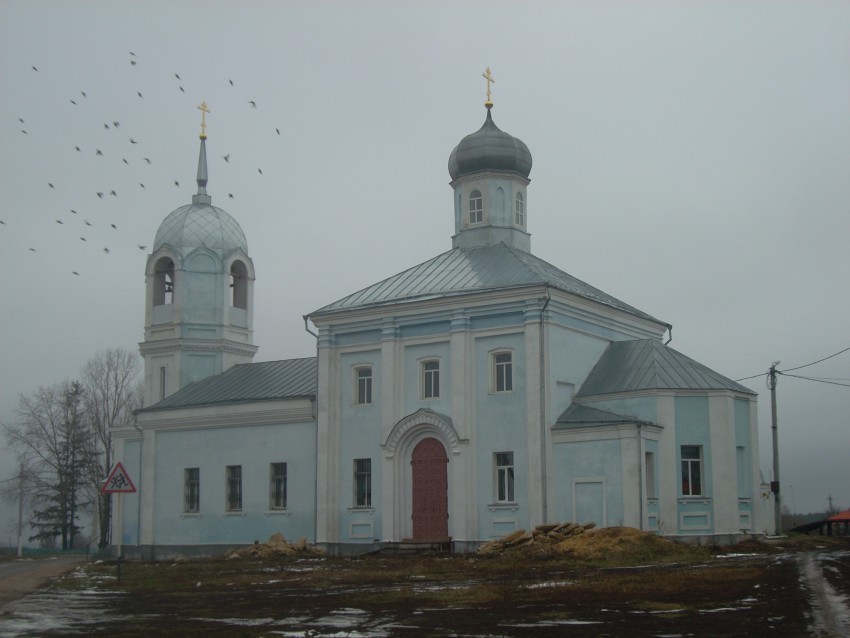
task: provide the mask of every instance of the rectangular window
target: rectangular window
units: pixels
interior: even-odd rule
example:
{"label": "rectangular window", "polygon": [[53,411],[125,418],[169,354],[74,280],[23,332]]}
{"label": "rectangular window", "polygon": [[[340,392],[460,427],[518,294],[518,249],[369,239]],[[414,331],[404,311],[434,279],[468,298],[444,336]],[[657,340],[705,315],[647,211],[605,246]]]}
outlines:
{"label": "rectangular window", "polygon": [[512,377],[512,353],[499,353],[494,356],[494,386],[495,392],[510,392],[513,390]]}
{"label": "rectangular window", "polygon": [[514,473],[513,452],[501,452],[495,454],[496,476],[496,502],[515,502],[514,485]]}
{"label": "rectangular window", "polygon": [[184,513],[199,513],[199,468],[184,468]]}
{"label": "rectangular window", "polygon": [[422,371],[423,373],[423,398],[437,398],[440,396],[439,361],[428,361],[423,363]]}
{"label": "rectangular window", "polygon": [[270,468],[270,510],[284,510],[287,506],[287,464],[282,462],[277,463],[271,463]]}
{"label": "rectangular window", "polygon": [[166,396],[166,368],[167,367],[163,366],[159,369],[160,373],[160,377],[159,381],[160,387],[160,400],[163,400]]}
{"label": "rectangular window", "polygon": [[699,496],[703,495],[702,487],[701,464],[702,446],[684,445],[681,448],[682,493],[685,496]]}
{"label": "rectangular window", "polygon": [[646,494],[647,498],[652,499],[656,498],[655,475],[655,455],[651,452],[645,452],[645,468]]}
{"label": "rectangular window", "polygon": [[226,466],[226,511],[242,511],[242,465],[235,465],[233,466]]}
{"label": "rectangular window", "polygon": [[483,222],[483,198],[480,191],[475,190],[470,194],[469,203],[469,219],[471,224],[478,224]]}
{"label": "rectangular window", "polygon": [[371,459],[355,459],[354,464],[354,506],[358,508],[371,508]]}
{"label": "rectangular window", "polygon": [[357,404],[372,404],[372,367],[363,367],[356,369],[357,391]]}

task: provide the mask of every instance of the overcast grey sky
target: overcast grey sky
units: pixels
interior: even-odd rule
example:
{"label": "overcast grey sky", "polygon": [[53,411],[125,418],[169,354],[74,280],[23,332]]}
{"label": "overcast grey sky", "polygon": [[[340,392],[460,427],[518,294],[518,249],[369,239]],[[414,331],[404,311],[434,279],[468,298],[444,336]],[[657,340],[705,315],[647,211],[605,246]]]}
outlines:
{"label": "overcast grey sky", "polygon": [[[74,377],[95,352],[112,347],[135,349],[143,337],[144,263],[161,220],[195,193],[201,100],[208,104],[209,194],[242,224],[255,266],[255,361],[314,355],[316,342],[304,329],[302,315],[449,249],[454,219],[446,163],[452,147],[484,122],[484,67],[492,69],[495,123],[528,144],[534,159],[528,196],[528,223],[535,255],[673,326],[671,347],[734,379],[763,373],[778,359],[780,370],[808,364],[850,347],[850,3],[846,2],[384,2],[61,1],[0,0],[0,257],[5,275],[0,284],[0,420],[13,420],[18,395]],[[850,351],[792,374],[826,378],[831,384],[781,376],[778,389],[781,474],[784,496],[796,511],[824,510],[831,494],[836,505],[850,507],[846,465],[850,443]],[[771,479],[770,404],[763,377],[744,382],[760,394],[761,467]],[[0,480],[14,473],[14,458],[0,452]]]}

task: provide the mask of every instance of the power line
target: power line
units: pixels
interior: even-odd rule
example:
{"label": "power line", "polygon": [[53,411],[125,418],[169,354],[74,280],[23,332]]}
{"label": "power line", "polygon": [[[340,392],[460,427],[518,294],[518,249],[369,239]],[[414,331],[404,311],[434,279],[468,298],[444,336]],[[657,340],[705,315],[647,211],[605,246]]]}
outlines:
{"label": "power line", "polygon": [[778,372],[782,373],[797,370],[814,365],[832,358],[844,353],[845,352],[850,351],[850,346],[840,351],[811,363],[781,371]]}
{"label": "power line", "polygon": [[[787,372],[797,370],[814,365],[835,357],[846,352],[850,351],[850,347],[848,347],[831,355],[810,363],[785,370],[777,370],[776,374],[784,374]],[[769,372],[765,372],[734,380],[738,382],[760,377],[770,373]],[[786,375],[792,377],[795,375]],[[816,379],[808,379],[811,380],[818,380]],[[805,378],[804,376],[799,378]],[[837,385],[843,385],[842,383]]]}
{"label": "power line", "polygon": [[778,373],[784,376],[812,381],[822,383],[840,386],[846,387],[850,387],[850,384],[831,381],[815,378],[797,375],[792,375],[781,372]]}

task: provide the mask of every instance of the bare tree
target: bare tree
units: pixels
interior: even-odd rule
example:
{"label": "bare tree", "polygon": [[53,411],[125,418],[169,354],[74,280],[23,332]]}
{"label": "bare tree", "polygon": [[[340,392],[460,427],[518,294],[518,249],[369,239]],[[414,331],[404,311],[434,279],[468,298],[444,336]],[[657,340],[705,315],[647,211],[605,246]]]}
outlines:
{"label": "bare tree", "polygon": [[92,435],[90,441],[92,445],[87,477],[94,496],[98,503],[98,547],[104,547],[109,544],[111,523],[111,496],[100,492],[100,484],[107,476],[113,463],[113,452],[112,431],[114,427],[132,423],[134,409],[141,407],[142,387],[139,378],[139,354],[129,350],[116,348],[99,352],[83,366],[82,373],[87,417]]}
{"label": "bare tree", "polygon": [[89,504],[86,500],[84,486],[85,468],[89,462],[89,430],[86,423],[83,403],[84,389],[78,382],[68,382],[51,387],[41,388],[31,396],[20,396],[16,424],[2,424],[3,434],[11,447],[18,451],[26,468],[26,491],[33,505],[33,514],[30,523],[38,532],[29,540],[37,539],[43,543],[61,536],[63,550],[73,547],[80,529],[76,523],[81,511]]}

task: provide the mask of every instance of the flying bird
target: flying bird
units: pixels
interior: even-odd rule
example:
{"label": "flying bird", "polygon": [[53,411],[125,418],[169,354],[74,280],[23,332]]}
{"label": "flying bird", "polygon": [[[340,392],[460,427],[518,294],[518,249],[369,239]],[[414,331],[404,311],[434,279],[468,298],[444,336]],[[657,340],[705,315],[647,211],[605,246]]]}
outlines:
{"label": "flying bird", "polygon": [[54,188],[55,188],[53,184],[52,183],[48,183],[49,187],[53,189]]}
{"label": "flying bird", "polygon": [[137,140],[136,142],[133,138],[129,138],[131,144],[137,144]]}
{"label": "flying bird", "polygon": [[233,80],[228,80],[230,85],[233,86],[234,86],[234,84]]}
{"label": "flying bird", "polygon": [[85,242],[86,240],[87,242],[86,238],[81,236],[80,239],[80,240]]}
{"label": "flying bird", "polygon": [[19,116],[18,121],[21,123],[25,123],[25,122],[22,117],[21,119]]}
{"label": "flying bird", "polygon": [[117,192],[115,190],[111,190],[110,193],[110,195],[118,197],[117,196]]}
{"label": "flying bird", "polygon": [[110,251],[109,250],[107,247],[104,247],[103,250],[104,253],[109,254]]}
{"label": "flying bird", "polygon": [[257,108],[257,105],[255,101],[250,101],[248,102],[253,108]]}
{"label": "flying bird", "polygon": [[77,276],[81,275],[80,274],[80,273],[76,271],[72,271],[72,275],[73,274]]}
{"label": "flying bird", "polygon": [[136,60],[130,60],[130,62],[131,66],[135,66],[136,64]]}
{"label": "flying bird", "polygon": [[145,187],[143,183],[139,183],[140,187],[144,189]]}
{"label": "flying bird", "polygon": [[109,129],[109,127],[108,123],[104,123],[104,127],[105,129]]}
{"label": "flying bird", "polygon": [[84,221],[86,225],[87,226],[91,227],[92,225],[92,223],[87,220],[84,220]]}
{"label": "flying bird", "polygon": [[103,192],[97,192],[98,199],[99,198],[103,198]]}
{"label": "flying bird", "polygon": [[277,128],[275,129],[278,135],[280,135],[280,133],[279,128]]}
{"label": "flying bird", "polygon": [[258,168],[259,175],[260,174],[262,175],[263,174],[262,170]]}
{"label": "flying bird", "polygon": [[0,220],[0,225],[5,225],[5,222],[2,220]]}
{"label": "flying bird", "polygon": [[179,187],[179,183],[176,179],[174,182],[175,187],[176,186]]}
{"label": "flying bird", "polygon": [[85,92],[83,91],[81,91],[81,95],[85,98],[87,98],[87,96]]}
{"label": "flying bird", "polygon": [[36,249],[31,247],[28,249],[33,252],[36,252]]}
{"label": "flying bird", "polygon": [[103,154],[98,148],[96,151],[96,155],[101,156],[103,156]]}
{"label": "flying bird", "polygon": [[75,150],[78,152],[81,152],[81,150],[79,146],[75,146]]}
{"label": "flying bird", "polygon": [[21,128],[21,132],[24,134],[28,134],[28,132],[26,130],[22,129]]}
{"label": "flying bird", "polygon": [[129,50],[129,55],[134,56],[132,57],[136,57],[136,54],[134,52],[130,51]]}
{"label": "flying bird", "polygon": [[116,121],[113,121],[113,127],[117,129],[118,128],[120,127],[120,122]]}
{"label": "flying bird", "polygon": [[61,220],[57,219],[56,221],[55,219],[56,223],[60,224],[64,224],[63,223]]}
{"label": "flying bird", "polygon": [[137,91],[137,94],[139,98],[143,98],[143,96],[141,92]]}
{"label": "flying bird", "polygon": [[77,105],[77,104],[72,98],[70,101],[73,105]]}
{"label": "flying bird", "polygon": [[183,87],[181,86],[179,86],[179,89],[180,91],[185,93],[185,91]]}
{"label": "flying bird", "polygon": [[229,193],[228,196],[230,198],[234,198],[234,195],[231,193]]}
{"label": "flying bird", "polygon": [[229,163],[229,160],[230,154],[225,154],[227,155],[222,156],[225,161]]}
{"label": "flying bird", "polygon": [[124,158],[122,158],[123,163],[128,164],[129,164],[127,160]]}
{"label": "flying bird", "polygon": [[150,164],[152,163],[150,159],[145,157],[144,159],[143,157],[144,161],[148,164]]}
{"label": "flying bird", "polygon": [[38,72],[38,71],[37,67],[33,66],[31,67],[34,71]]}
{"label": "flying bird", "polygon": [[174,76],[179,80],[181,79],[179,75],[180,74],[175,73]]}
{"label": "flying bird", "polygon": [[146,248],[146,246],[144,245],[138,245],[138,248],[141,250],[145,250]]}
{"label": "flying bird", "polygon": [[74,209],[70,209],[70,212],[73,214],[79,214]]}
{"label": "flying bird", "polygon": [[112,228],[117,230],[117,226],[114,223],[112,224],[111,225]]}

